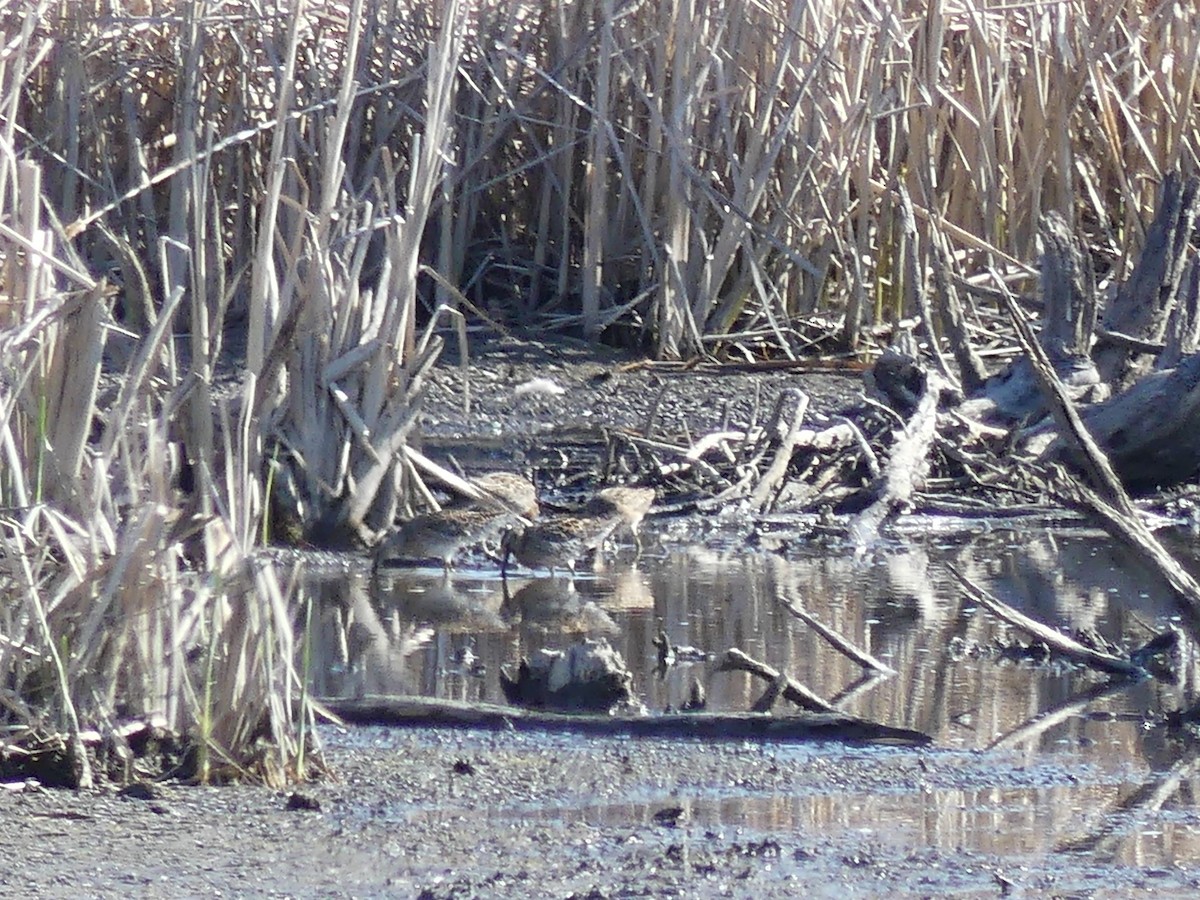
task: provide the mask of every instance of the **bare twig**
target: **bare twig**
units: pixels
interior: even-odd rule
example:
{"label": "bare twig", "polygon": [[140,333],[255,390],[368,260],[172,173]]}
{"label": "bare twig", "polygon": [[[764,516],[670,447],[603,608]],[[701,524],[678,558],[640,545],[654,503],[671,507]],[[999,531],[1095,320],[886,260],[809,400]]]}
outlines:
{"label": "bare twig", "polygon": [[1124,677],[1140,678],[1146,675],[1145,670],[1126,659],[1092,649],[1029,617],[994,597],[970,580],[952,565],[947,565],[950,571],[962,585],[972,599],[985,607],[1001,618],[1045,644],[1053,651],[1075,661],[1107,673]]}
{"label": "bare twig", "polygon": [[[768,665],[750,657],[742,651],[731,647],[722,657],[715,670],[716,672],[733,671],[744,671],[770,682],[774,682],[782,674]],[[787,675],[783,693],[784,698],[806,710],[831,711],[831,706],[802,684]]]}

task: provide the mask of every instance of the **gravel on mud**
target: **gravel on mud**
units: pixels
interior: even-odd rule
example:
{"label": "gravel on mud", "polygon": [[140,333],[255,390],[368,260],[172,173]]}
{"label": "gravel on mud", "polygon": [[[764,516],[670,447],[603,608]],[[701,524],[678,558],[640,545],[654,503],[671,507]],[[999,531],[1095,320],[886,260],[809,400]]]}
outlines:
{"label": "gravel on mud", "polygon": [[[486,438],[525,442],[552,440],[563,432],[621,428],[670,439],[699,436],[721,427],[743,428],[752,421],[766,421],[781,391],[793,386],[810,394],[809,417],[819,420],[853,403],[863,384],[858,373],[846,374],[755,370],[733,366],[704,368],[652,364],[618,350],[599,349],[561,338],[524,341],[507,337],[472,341],[466,377],[452,341],[430,379],[421,426],[425,437],[440,441]],[[469,384],[470,411],[463,408],[463,383]]]}
{"label": "gravel on mud", "polygon": [[[139,896],[440,897],[603,897],[626,896],[749,897],[1000,896],[1004,884],[1027,895],[1193,896],[1200,884],[1197,873],[1101,863],[1082,853],[1017,859],[926,843],[919,829],[847,827],[836,810],[840,799],[873,792],[899,797],[990,788],[1065,786],[1083,774],[1056,767],[1029,767],[972,753],[864,748],[562,738],[499,733],[363,728],[326,732],[327,752],[338,777],[298,788],[300,798],[255,787],[157,786],[140,796],[52,791],[0,792],[6,849],[0,892],[33,896]],[[834,813],[820,830],[797,825],[788,815],[790,798],[816,794]],[[766,805],[774,825],[738,826],[714,821],[739,802]]]}

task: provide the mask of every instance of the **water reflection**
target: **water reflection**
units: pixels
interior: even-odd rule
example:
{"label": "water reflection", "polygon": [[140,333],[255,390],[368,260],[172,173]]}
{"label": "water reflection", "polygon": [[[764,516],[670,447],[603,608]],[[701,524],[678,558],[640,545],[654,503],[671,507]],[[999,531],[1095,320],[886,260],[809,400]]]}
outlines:
{"label": "water reflection", "polygon": [[[846,792],[835,795],[804,792],[732,798],[704,797],[680,800],[686,821],[701,829],[740,826],[767,834],[825,836],[846,832],[900,846],[916,846],[1002,855],[1043,855],[1056,852],[1091,852],[1109,862],[1138,866],[1192,865],[1200,848],[1200,825],[1193,816],[1172,816],[1152,827],[1139,824],[1138,814],[1151,811],[1145,807],[1130,810],[1122,828],[1114,828],[1110,813],[1141,792],[1130,785],[1109,784],[1050,788],[1021,787],[931,790],[892,794]],[[620,826],[633,822],[649,824],[661,801],[632,804],[597,804],[564,808],[514,811],[513,817]],[[1062,840],[1063,834],[1084,836]]]}
{"label": "water reflection", "polygon": [[[1117,645],[1139,646],[1174,613],[1166,594],[1149,589],[1140,572],[1124,565],[1117,549],[1097,535],[1027,537],[992,533],[952,545],[933,539],[886,547],[866,559],[827,545],[800,559],[692,547],[581,577],[510,579],[507,589],[496,571],[393,570],[370,577],[310,578],[307,588],[318,604],[314,688],[326,696],[416,692],[433,696],[463,695],[462,686],[449,680],[458,657],[468,645],[481,664],[468,697],[498,696],[498,669],[544,646],[561,646],[581,636],[606,636],[624,653],[649,708],[677,707],[687,698],[693,678],[704,680],[712,709],[741,710],[753,703],[764,687],[744,673],[714,674],[709,662],[684,662],[656,674],[656,637],[664,631],[672,645],[689,645],[716,655],[733,646],[791,675],[848,712],[931,733],[941,745],[986,749],[996,743],[1036,750],[1079,741],[1078,716],[1085,709],[1112,714],[1174,708],[1195,689],[1197,668],[1188,642],[1180,686],[1143,682],[1121,692],[1095,691],[1099,676],[1073,668],[999,664],[986,652],[1009,627],[965,603],[946,562],[1011,605],[1057,627],[1094,629]],[[864,678],[863,670],[794,616],[782,601],[795,605],[896,671],[891,678]],[[1033,716],[1043,716],[1039,728],[1019,731]]]}
{"label": "water reflection", "polygon": [[[641,561],[574,578],[510,579],[507,589],[493,570],[406,570],[352,578],[310,579],[307,587],[316,602],[313,678],[315,692],[331,697],[393,692],[500,703],[499,671],[542,647],[561,647],[581,636],[605,636],[624,654],[646,705],[652,709],[678,708],[687,702],[697,679],[706,688],[710,709],[745,710],[766,687],[743,673],[715,673],[712,661],[683,662],[657,673],[656,636],[718,655],[733,646],[789,674],[846,712],[931,734],[939,747],[1001,751],[1021,766],[1049,758],[1068,759],[1112,776],[1108,782],[1075,788],[1067,798],[1037,787],[971,795],[835,798],[848,827],[897,818],[939,847],[947,835],[1017,829],[1031,850],[1047,849],[1063,833],[1075,835],[1072,846],[1123,858],[1150,839],[1141,831],[1118,840],[1107,831],[1112,815],[1129,817],[1181,796],[1192,805],[1198,775],[1161,728],[1143,728],[1144,718],[1188,705],[1195,692],[1198,667],[1191,641],[1184,644],[1180,684],[1145,681],[1115,687],[1094,673],[1067,667],[1003,664],[987,654],[963,653],[963,648],[987,648],[1008,632],[1007,626],[965,602],[947,563],[1004,601],[1053,626],[1093,629],[1122,647],[1138,646],[1175,614],[1170,601],[1101,534],[1023,534],[992,532],[963,541],[928,536],[881,548],[863,558],[840,546],[818,545],[790,556],[695,548],[643,555]],[[742,798],[734,811],[714,800],[703,816],[775,827],[777,818],[819,828],[819,797]],[[870,676],[791,614],[780,600],[796,605],[896,671],[891,677]],[[1169,836],[1200,854],[1191,825]],[[605,816],[599,807],[578,815]]]}
{"label": "water reflection", "polygon": [[604,636],[618,635],[620,630],[613,618],[603,610],[596,600],[580,592],[571,578],[535,578],[523,583],[508,584],[501,610],[505,622],[512,628],[522,633]]}

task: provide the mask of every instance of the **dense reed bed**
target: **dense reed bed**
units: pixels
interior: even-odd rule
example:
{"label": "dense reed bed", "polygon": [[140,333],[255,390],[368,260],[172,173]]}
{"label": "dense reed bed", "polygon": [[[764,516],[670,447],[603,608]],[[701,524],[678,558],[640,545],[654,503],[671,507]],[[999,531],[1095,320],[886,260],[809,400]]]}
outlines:
{"label": "dense reed bed", "polygon": [[[295,773],[304,718],[294,651],[299,614],[272,568],[248,562],[254,545],[288,531],[328,542],[369,542],[421,486],[407,447],[426,374],[442,346],[434,327],[474,317],[619,335],[666,357],[715,351],[735,334],[773,353],[800,354],[796,317],[841,317],[841,344],[853,350],[863,325],[907,316],[936,263],[939,287],[982,287],[996,278],[1028,290],[1039,217],[1055,209],[1090,240],[1100,271],[1119,275],[1137,247],[1162,172],[1196,170],[1200,15],[1187,4],[1079,0],[1051,3],[866,3],[524,2],[85,2],[12,0],[0,4],[0,545],[0,721],[73,736],[122,716],[158,716],[211,751],[281,777]],[[901,187],[913,198],[919,247],[901,229]]]}

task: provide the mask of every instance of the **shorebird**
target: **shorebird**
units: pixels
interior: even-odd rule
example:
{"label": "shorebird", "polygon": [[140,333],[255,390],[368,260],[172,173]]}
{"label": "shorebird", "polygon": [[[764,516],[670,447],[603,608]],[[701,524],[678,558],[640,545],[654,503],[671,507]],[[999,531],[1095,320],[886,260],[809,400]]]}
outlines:
{"label": "shorebird", "polygon": [[585,508],[587,512],[597,515],[616,515],[630,532],[633,538],[639,555],[642,549],[639,532],[640,524],[652,506],[656,496],[654,489],[642,487],[615,486],[601,489]]}
{"label": "shorebird", "polygon": [[553,575],[556,566],[569,568],[573,575],[578,561],[595,553],[611,533],[623,520],[617,513],[604,514],[560,515],[531,524],[509,528],[501,537],[502,575],[506,576],[509,556],[513,557],[530,569],[545,568]]}
{"label": "shorebird", "polygon": [[472,546],[496,539],[504,530],[523,520],[515,513],[484,507],[470,506],[419,515],[405,522],[382,542],[376,551],[374,565],[376,569],[385,564],[397,562],[411,563],[429,559],[439,559],[448,572],[459,552],[465,547]]}
{"label": "shorebird", "polygon": [[462,548],[495,541],[505,529],[539,513],[535,486],[527,478],[512,472],[492,471],[468,479],[483,494],[479,499],[468,498],[438,511],[419,515],[405,522],[378,546],[375,557],[375,568],[388,563],[412,563],[429,559],[439,559],[447,571]]}
{"label": "shorebird", "polygon": [[484,496],[480,501],[471,501],[475,505],[487,505],[498,506],[506,510],[528,518],[537,518],[539,511],[539,507],[536,486],[527,478],[514,472],[500,471],[493,471],[469,478],[470,483],[480,490]]}

